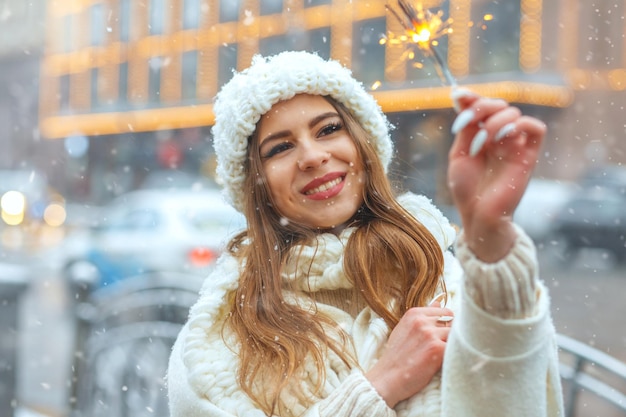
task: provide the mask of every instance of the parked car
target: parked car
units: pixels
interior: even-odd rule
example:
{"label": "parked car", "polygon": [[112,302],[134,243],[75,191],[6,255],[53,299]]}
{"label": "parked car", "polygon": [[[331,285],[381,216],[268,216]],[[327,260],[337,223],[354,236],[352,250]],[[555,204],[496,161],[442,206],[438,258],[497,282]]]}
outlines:
{"label": "parked car", "polygon": [[554,231],[562,248],[563,259],[568,260],[583,248],[592,248],[603,249],[611,253],[618,262],[626,262],[626,199],[616,190],[604,188],[589,188],[582,190],[566,203],[557,215],[554,224]]}
{"label": "parked car", "polygon": [[625,197],[626,197],[626,167],[619,165],[602,165],[592,167],[582,174],[579,180],[581,186],[586,189],[595,189],[600,188],[614,191]]}
{"label": "parked car", "polygon": [[139,188],[155,190],[176,189],[198,190],[205,189],[217,189],[219,187],[214,180],[205,176],[196,175],[180,170],[167,169],[169,170],[152,170],[143,180]]}
{"label": "parked car", "polygon": [[529,183],[524,195],[521,200],[513,216],[514,221],[523,228],[530,237],[536,242],[543,242],[551,238],[554,219],[557,214],[572,196],[576,191],[577,187],[572,183],[564,181],[560,181],[537,178],[533,178]]}
{"label": "parked car", "polygon": [[85,232],[68,237],[63,248],[65,273],[73,280],[84,280],[88,270],[92,272],[96,287],[108,285],[128,277],[154,271],[170,271],[206,274],[225,246],[229,238],[245,227],[244,216],[222,200],[219,190],[141,190],[127,193],[100,209],[96,223]]}

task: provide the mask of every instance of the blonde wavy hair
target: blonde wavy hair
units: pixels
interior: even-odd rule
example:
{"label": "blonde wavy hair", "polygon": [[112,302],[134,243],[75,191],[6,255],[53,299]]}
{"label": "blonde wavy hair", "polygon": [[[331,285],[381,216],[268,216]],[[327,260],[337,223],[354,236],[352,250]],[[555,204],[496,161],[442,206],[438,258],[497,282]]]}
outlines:
{"label": "blonde wavy hair", "polygon": [[[348,338],[330,318],[286,301],[281,271],[296,244],[314,241],[317,231],[292,222],[287,225],[281,224],[281,216],[277,212],[263,171],[257,138],[254,134],[249,140],[245,189],[250,190],[245,199],[245,215],[248,221],[248,229],[237,236],[229,243],[228,250],[242,260],[242,271],[238,287],[229,297],[231,315],[227,323],[238,337],[240,362],[238,381],[241,387],[267,415],[288,415],[290,411],[280,398],[284,389],[295,390],[297,397],[311,403],[321,398],[320,390],[325,380],[324,361],[329,348],[350,368],[358,365],[344,347]],[[396,201],[392,186],[366,132],[345,107],[330,97],[325,97],[338,112],[355,144],[366,171],[363,204],[352,220],[350,226],[356,226],[347,243],[344,254],[344,269],[347,277],[359,291],[366,303],[393,329],[408,308],[425,305],[442,285],[443,253],[433,235]],[[306,359],[315,362],[317,380],[306,394],[300,384],[292,384]]]}

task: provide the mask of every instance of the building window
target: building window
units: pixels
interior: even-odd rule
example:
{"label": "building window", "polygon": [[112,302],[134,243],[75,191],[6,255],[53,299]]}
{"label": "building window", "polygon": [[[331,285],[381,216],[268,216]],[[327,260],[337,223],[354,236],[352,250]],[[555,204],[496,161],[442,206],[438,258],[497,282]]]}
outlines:
{"label": "building window", "polygon": [[70,76],[71,75],[67,74],[60,77],[59,93],[60,97],[59,100],[61,113],[70,111]]}
{"label": "building window", "polygon": [[200,5],[200,0],[183,0],[183,29],[194,29],[199,27]]}
{"label": "building window", "polygon": [[614,36],[615,28],[623,27],[625,6],[619,2],[605,1],[603,2],[580,2],[579,7],[579,16],[578,67],[585,69],[615,69],[623,66],[622,50],[624,52],[624,34],[620,37]]}
{"label": "building window", "polygon": [[219,15],[220,22],[230,22],[237,21],[239,16],[240,0],[220,0],[219,9]]}
{"label": "building window", "polygon": [[330,40],[331,32],[329,27],[325,27],[323,28],[317,29],[309,31],[309,50],[315,52],[323,58],[328,60],[330,57]]}
{"label": "building window", "polygon": [[272,55],[288,50],[301,50],[305,51],[316,52],[321,56],[328,59],[330,55],[330,28],[315,29],[317,30],[305,31],[298,29],[290,29],[286,34],[259,39],[259,53],[265,56]]}
{"label": "building window", "polygon": [[92,68],[91,71],[91,81],[90,79],[91,85],[90,91],[91,103],[91,109],[97,109],[99,105],[99,90],[98,86],[99,82],[99,73],[98,68]]}
{"label": "building window", "polygon": [[182,98],[184,100],[191,100],[196,98],[197,80],[197,66],[198,58],[197,51],[191,51],[183,53],[182,58]]}
{"label": "building window", "polygon": [[162,71],[163,62],[163,58],[159,56],[156,56],[149,59],[149,78],[148,83],[149,93],[149,102],[152,104],[156,104],[160,102],[161,75]]}
{"label": "building window", "polygon": [[[519,1],[492,3],[477,2],[473,7],[471,17],[474,24],[470,31],[470,66],[470,74],[484,74],[516,71],[520,71],[519,60],[520,22],[521,18],[520,5]],[[487,22],[482,21],[485,15],[494,15],[494,19]]]}
{"label": "building window", "polygon": [[385,71],[385,48],[379,42],[381,34],[385,33],[386,24],[384,18],[377,18],[354,23],[353,32],[352,69],[356,78],[366,84],[371,84],[376,81],[383,80]]}
{"label": "building window", "polygon": [[277,14],[282,13],[283,9],[283,0],[260,0],[260,15],[266,15]]}
{"label": "building window", "polygon": [[62,18],[62,48],[63,52],[71,52],[74,46],[73,41],[73,15],[67,15]]}
{"label": "building window", "polygon": [[313,7],[323,5],[329,5],[333,2],[330,0],[304,0],[304,6],[305,8],[309,7]]}
{"label": "building window", "polygon": [[232,78],[233,74],[233,70],[237,68],[237,57],[238,49],[236,44],[225,45],[220,45],[218,55],[219,55],[218,64],[218,82],[220,86],[226,83]]}
{"label": "building window", "polygon": [[259,51],[261,55],[266,56],[273,55],[286,50],[293,49],[289,47],[290,39],[287,35],[280,35],[259,39]]}
{"label": "building window", "polygon": [[121,103],[127,103],[128,93],[128,62],[122,62],[119,67],[119,77],[118,92],[119,92],[118,96]]}
{"label": "building window", "polygon": [[130,32],[131,10],[131,5],[130,0],[121,0],[119,6],[119,19],[120,41],[125,42],[130,41]]}
{"label": "building window", "polygon": [[105,32],[105,19],[103,5],[101,4],[96,4],[91,7],[91,42],[93,46],[100,46],[104,44]]}
{"label": "building window", "polygon": [[151,35],[160,35],[164,33],[165,21],[165,9],[164,0],[151,0],[150,5],[149,13],[150,17],[149,29]]}

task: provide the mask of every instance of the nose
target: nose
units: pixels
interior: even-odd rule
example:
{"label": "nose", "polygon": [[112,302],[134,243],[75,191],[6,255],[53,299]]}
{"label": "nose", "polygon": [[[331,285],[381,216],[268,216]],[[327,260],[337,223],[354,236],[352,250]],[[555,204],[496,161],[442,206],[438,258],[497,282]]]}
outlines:
{"label": "nose", "polygon": [[327,163],[331,157],[331,153],[321,144],[313,139],[303,144],[300,149],[301,151],[297,161],[299,169],[303,171],[320,167]]}

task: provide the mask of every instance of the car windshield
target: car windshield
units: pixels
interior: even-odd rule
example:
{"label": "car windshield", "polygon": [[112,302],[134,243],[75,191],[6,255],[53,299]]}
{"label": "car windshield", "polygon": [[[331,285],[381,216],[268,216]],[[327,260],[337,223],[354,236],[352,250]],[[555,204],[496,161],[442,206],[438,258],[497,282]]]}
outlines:
{"label": "car windshield", "polygon": [[624,206],[626,203],[620,199],[612,198],[605,198],[601,199],[597,198],[582,198],[580,199],[574,200],[567,205],[567,211],[569,214],[578,218],[592,220],[607,220],[618,219],[622,214]]}
{"label": "car windshield", "polygon": [[245,224],[242,216],[232,210],[216,210],[213,208],[200,209],[196,208],[190,209],[188,208],[181,211],[179,215],[183,222],[197,231],[219,233],[220,235],[236,231],[243,228]]}

